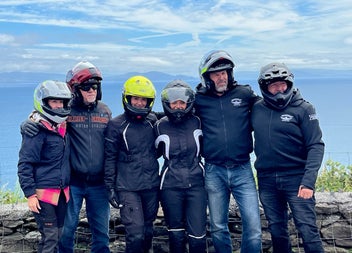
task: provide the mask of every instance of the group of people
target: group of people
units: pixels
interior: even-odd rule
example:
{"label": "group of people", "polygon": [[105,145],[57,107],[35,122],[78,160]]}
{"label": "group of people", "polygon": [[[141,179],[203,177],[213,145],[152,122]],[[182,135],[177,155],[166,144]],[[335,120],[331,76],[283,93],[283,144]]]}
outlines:
{"label": "group of people", "polygon": [[[295,224],[302,237],[305,252],[314,253],[324,252],[316,223],[314,186],[324,153],[324,145],[318,119],[314,107],[303,99],[294,83],[293,75],[284,63],[271,63],[261,68],[258,81],[262,97],[256,95],[249,85],[238,84],[235,80],[233,71],[235,64],[230,54],[223,50],[213,50],[204,55],[199,66],[200,83],[194,91],[184,80],[173,80],[165,86],[161,93],[163,112],[152,112],[156,96],[155,88],[151,80],[143,76],[133,76],[124,83],[122,94],[123,113],[113,118],[110,109],[101,101],[102,93],[101,85],[102,76],[98,68],[89,62],[80,62],[67,73],[66,84],[58,81],[45,81],[35,89],[34,110],[21,126],[22,143],[19,155],[18,172],[19,180],[30,209],[34,214],[42,237],[39,243],[38,252],[74,252],[74,236],[78,223],[83,200],[85,200],[87,216],[92,233],[91,252],[109,252],[109,226],[110,206],[120,209],[121,219],[126,231],[126,253],[152,252],[153,226],[160,202],[169,234],[169,252],[177,253],[201,253],[206,253],[207,211],[209,207],[209,227],[214,248],[219,253],[232,253],[232,242],[228,226],[230,195],[234,197],[239,208],[242,224],[241,253],[262,253],[259,199],[262,204],[269,225],[274,253],[291,253],[291,245],[287,226],[289,208],[293,215]],[[257,173],[258,191],[249,156],[254,148],[256,157],[255,166]],[[158,160],[162,155],[164,161],[160,169]]]}

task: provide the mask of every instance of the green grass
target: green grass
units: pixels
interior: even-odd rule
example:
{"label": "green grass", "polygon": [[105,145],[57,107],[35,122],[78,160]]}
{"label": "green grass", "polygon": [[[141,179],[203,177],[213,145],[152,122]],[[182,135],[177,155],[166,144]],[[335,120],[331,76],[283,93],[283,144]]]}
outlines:
{"label": "green grass", "polygon": [[[342,165],[341,163],[330,160],[328,160],[324,166],[319,172],[316,184],[316,192],[352,192],[352,165],[346,166]],[[0,191],[0,204],[14,204],[24,202],[26,202],[26,200],[18,183],[17,183],[14,190],[9,190],[6,184],[1,186]]]}
{"label": "green grass", "polygon": [[319,173],[316,184],[316,191],[325,192],[352,192],[352,165],[346,166],[342,165],[341,163],[330,160],[329,159]]}
{"label": "green grass", "polygon": [[19,185],[18,184],[16,185],[14,190],[10,190],[7,188],[7,184],[3,185],[2,184],[0,191],[0,204],[14,204],[24,202],[26,202],[26,198],[25,198],[21,189]]}

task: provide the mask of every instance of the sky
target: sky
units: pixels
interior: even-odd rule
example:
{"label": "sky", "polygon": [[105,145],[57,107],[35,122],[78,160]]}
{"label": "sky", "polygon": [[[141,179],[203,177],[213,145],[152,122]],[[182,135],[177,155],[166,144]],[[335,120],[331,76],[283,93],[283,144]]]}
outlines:
{"label": "sky", "polygon": [[276,61],[285,62],[290,68],[309,69],[352,70],[352,0],[329,1],[323,0],[292,0],[288,1],[276,0],[210,0],[206,1],[188,0],[110,0],[104,1],[82,0],[78,1],[32,0],[0,0],[0,72],[24,71],[29,72],[65,73],[78,62],[82,60],[92,61],[105,75],[139,72],[160,71],[170,74],[188,75],[197,77],[200,60],[204,54],[213,49],[223,49],[230,53],[234,59],[237,71],[259,71],[260,67],[270,62]]}

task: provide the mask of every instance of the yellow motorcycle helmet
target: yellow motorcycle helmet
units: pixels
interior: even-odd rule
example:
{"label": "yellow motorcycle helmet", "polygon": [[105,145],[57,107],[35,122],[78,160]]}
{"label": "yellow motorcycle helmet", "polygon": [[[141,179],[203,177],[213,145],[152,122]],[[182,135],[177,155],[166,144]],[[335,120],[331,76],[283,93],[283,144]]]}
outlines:
{"label": "yellow motorcycle helmet", "polygon": [[[130,116],[137,119],[143,119],[149,114],[152,109],[156,95],[156,91],[154,86],[152,82],[147,78],[143,76],[133,76],[124,83],[122,95],[122,100],[125,112]],[[132,106],[131,101],[131,96],[147,98],[147,104],[145,108],[137,108]]]}

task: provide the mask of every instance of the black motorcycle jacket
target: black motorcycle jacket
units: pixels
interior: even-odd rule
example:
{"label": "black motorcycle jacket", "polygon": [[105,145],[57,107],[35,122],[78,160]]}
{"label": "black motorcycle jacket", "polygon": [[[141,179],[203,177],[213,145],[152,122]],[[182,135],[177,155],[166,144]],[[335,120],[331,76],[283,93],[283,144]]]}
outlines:
{"label": "black motorcycle jacket", "polygon": [[195,186],[204,186],[204,169],[200,161],[202,134],[200,119],[193,115],[191,115],[181,122],[173,123],[168,117],[164,117],[156,123],[156,129],[157,137],[155,144],[162,154],[163,154],[164,162],[161,173],[161,180],[160,189],[173,188],[189,188]]}
{"label": "black motorcycle jacket", "polygon": [[195,104],[196,114],[201,118],[204,143],[203,148],[203,155],[205,162],[222,166],[231,167],[247,162],[250,159],[249,154],[253,151],[252,130],[250,122],[250,116],[252,105],[261,98],[255,94],[249,85],[240,85],[235,82],[221,97],[217,95],[200,85],[196,88],[196,95]]}
{"label": "black motorcycle jacket", "polygon": [[71,178],[71,184],[75,185],[79,185],[86,183],[94,185],[98,184],[99,185],[104,184],[104,132],[111,117],[111,110],[103,103],[99,101],[88,106],[80,104],[72,104],[70,116],[67,119],[68,125],[67,130],[71,140],[71,151],[70,158],[72,171]]}
{"label": "black motorcycle jacket", "polygon": [[159,167],[156,149],[154,145],[155,138],[154,125],[157,119],[155,115],[150,112],[144,120],[132,119],[125,113],[114,118],[109,122],[106,133],[105,142],[105,176],[104,178],[106,187],[110,189],[113,188],[118,191],[122,190],[127,191],[136,191],[157,188],[160,181],[158,173]]}

